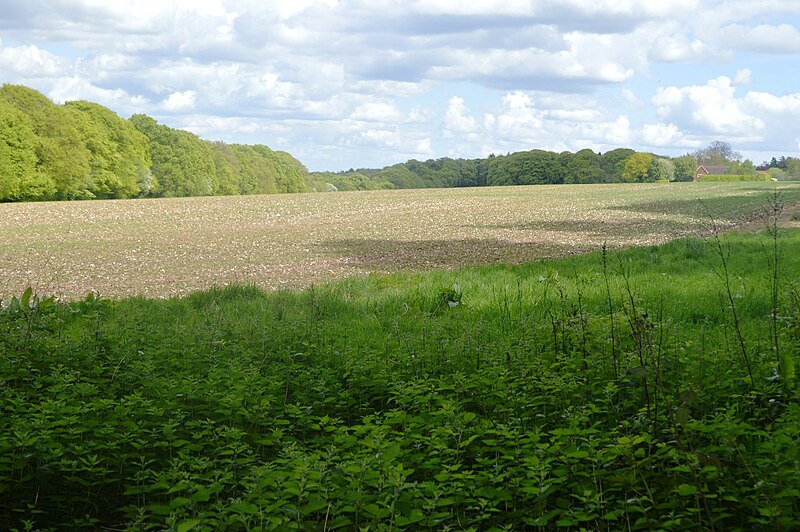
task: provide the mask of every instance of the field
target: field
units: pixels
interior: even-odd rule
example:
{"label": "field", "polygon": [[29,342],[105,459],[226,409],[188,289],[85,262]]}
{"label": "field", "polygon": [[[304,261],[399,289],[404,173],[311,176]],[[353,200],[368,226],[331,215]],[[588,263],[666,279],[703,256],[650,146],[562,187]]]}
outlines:
{"label": "field", "polygon": [[[795,367],[800,361],[800,235],[798,188],[751,184],[688,186],[564,187],[73,204],[3,205],[4,261],[27,264],[0,308],[0,530],[471,530],[795,530],[800,528],[800,393]],[[396,268],[396,273],[354,276],[300,290],[263,290],[253,284],[218,286],[172,299],[157,283],[182,280],[176,290],[232,281],[254,281],[265,287],[299,286],[333,276]],[[99,271],[106,272],[108,293],[151,292],[160,297],[106,298],[84,293]],[[595,252],[520,264],[450,268],[465,263],[518,262],[541,255],[568,255],[587,248]],[[77,300],[65,303],[21,287],[29,278]],[[135,261],[119,257],[142,234]],[[222,251],[234,249],[247,243],[241,262]],[[269,260],[270,276],[256,268],[258,256]],[[719,234],[711,222],[745,229]],[[625,244],[649,244],[688,234],[706,234],[624,249]],[[297,276],[274,284],[281,267]],[[318,275],[323,260],[341,268]],[[142,266],[145,259],[161,263],[154,271]]]}
{"label": "field", "polygon": [[[167,297],[232,283],[251,283],[267,289],[307,287],[321,282],[376,271],[419,270],[502,263],[520,264],[531,260],[597,250],[606,242],[609,248],[660,243],[676,237],[711,233],[712,217],[721,228],[728,228],[758,216],[775,186],[770,183],[677,183],[667,184],[507,187],[316,194],[84,202],[0,204],[0,299],[7,300],[31,285],[38,294],[56,294],[68,300],[83,298],[89,290],[112,298],[136,295]],[[787,204],[800,201],[800,186],[784,185],[782,193]]]}

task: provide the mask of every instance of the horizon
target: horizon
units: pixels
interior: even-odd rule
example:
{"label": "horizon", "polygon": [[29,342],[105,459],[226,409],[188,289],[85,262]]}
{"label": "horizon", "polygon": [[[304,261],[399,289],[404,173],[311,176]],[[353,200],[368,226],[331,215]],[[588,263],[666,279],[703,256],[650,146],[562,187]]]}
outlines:
{"label": "horizon", "polygon": [[126,118],[142,112],[171,127],[191,131],[205,140],[264,145],[291,153],[311,171],[381,168],[406,161],[451,158],[471,159],[529,150],[605,152],[622,147],[674,158],[722,140],[757,166],[773,157],[800,155],[800,98],[792,68],[800,50],[800,4],[786,0],[755,4],[741,0],[620,1],[437,2],[302,0],[291,3],[150,1],[131,5],[106,5],[97,0],[67,1],[43,10],[41,2],[9,1],[0,17],[0,82],[31,86],[56,102],[89,99]]}

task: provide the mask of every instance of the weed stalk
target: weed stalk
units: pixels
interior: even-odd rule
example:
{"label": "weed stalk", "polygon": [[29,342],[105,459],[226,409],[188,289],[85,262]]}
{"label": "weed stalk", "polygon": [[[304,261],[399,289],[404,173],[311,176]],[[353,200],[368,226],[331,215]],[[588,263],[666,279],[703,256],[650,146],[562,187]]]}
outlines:
{"label": "weed stalk", "polygon": [[712,266],[715,275],[722,281],[729,306],[732,316],[734,330],[736,335],[741,353],[752,387],[756,388],[751,364],[744,336],[739,319],[735,298],[733,293],[728,265],[728,254],[723,247],[718,226],[706,204],[703,204],[710,219],[712,226],[712,232],[715,244],[715,249],[721,262],[721,269]]}

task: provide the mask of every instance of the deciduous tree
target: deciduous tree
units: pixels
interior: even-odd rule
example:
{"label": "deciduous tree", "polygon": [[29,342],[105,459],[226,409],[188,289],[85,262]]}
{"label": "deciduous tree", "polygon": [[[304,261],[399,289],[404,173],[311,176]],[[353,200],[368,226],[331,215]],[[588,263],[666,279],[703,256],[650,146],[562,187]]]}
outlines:
{"label": "deciduous tree", "polygon": [[643,182],[647,179],[653,158],[652,154],[636,152],[627,159],[621,176],[622,182]]}

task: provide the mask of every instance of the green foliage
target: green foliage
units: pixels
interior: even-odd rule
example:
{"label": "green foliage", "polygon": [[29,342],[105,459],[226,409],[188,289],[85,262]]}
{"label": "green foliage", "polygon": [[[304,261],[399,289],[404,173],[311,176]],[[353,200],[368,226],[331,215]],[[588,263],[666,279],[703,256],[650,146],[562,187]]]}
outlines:
{"label": "green foliage", "polygon": [[36,148],[38,140],[32,124],[30,118],[15,107],[4,100],[0,100],[0,201],[11,201],[45,199],[53,196],[55,192],[55,185],[52,180],[42,173],[38,167],[38,160]]}
{"label": "green foliage", "polygon": [[285,152],[275,152],[262,145],[240,145],[234,144],[229,146],[238,161],[239,174],[238,172],[239,189],[241,194],[257,194],[287,192],[302,192],[308,190],[305,178],[306,170],[301,164]]}
{"label": "green foliage", "polygon": [[159,184],[158,195],[168,197],[212,195],[215,186],[216,171],[210,145],[189,132],[173,129],[158,123],[153,119],[145,115],[137,114],[130,118],[131,124],[148,139],[152,166],[152,174]]}
{"label": "green foliage", "polygon": [[601,158],[591,150],[585,149],[577,152],[569,158],[569,162],[566,167],[564,182],[570,184],[585,184],[602,182],[604,175],[601,165]]}
{"label": "green foliage", "polygon": [[[43,95],[32,89],[22,86],[5,84],[0,89],[0,100],[12,105],[19,111],[27,116],[36,138],[32,145],[36,151],[37,165],[35,195],[36,199],[65,199],[84,196],[88,187],[90,154],[81,135],[74,122],[74,113],[62,106],[57,106]],[[33,141],[28,134],[25,138],[26,143]]]}
{"label": "green foliage", "polygon": [[239,160],[231,145],[220,142],[214,142],[211,146],[215,169],[215,195],[234,195],[240,193],[241,168]]}
{"label": "green foliage", "polygon": [[718,174],[716,175],[710,174],[708,175],[700,175],[698,181],[703,182],[733,182],[756,181],[769,181],[771,177],[769,174]]}
{"label": "green foliage", "polygon": [[[377,170],[371,169],[362,169],[336,173],[324,172],[310,174],[309,179],[311,188],[316,191],[339,190],[370,190],[390,188],[413,188],[553,184],[570,183],[604,183],[621,181],[626,161],[635,151],[625,148],[620,148],[598,155],[588,148],[575,153],[567,152],[557,153],[538,149],[513,153],[503,156],[491,156],[485,159],[470,160],[445,158],[423,161],[412,160]],[[689,175],[693,175],[694,166]]]}
{"label": "green foliage", "polygon": [[646,153],[636,152],[626,160],[623,172],[620,177],[622,182],[643,182],[647,181],[650,174],[650,170],[653,160],[653,155]]}
{"label": "green foliage", "polygon": [[786,177],[790,179],[800,179],[800,158],[790,157],[785,160],[786,172]]}
{"label": "green foliage", "polygon": [[629,157],[635,153],[634,149],[620,148],[606,152],[601,157],[600,164],[603,171],[603,182],[618,182],[624,170],[625,163]]}
{"label": "green foliage", "polygon": [[[736,357],[729,305],[717,298],[723,288],[713,273],[721,261],[714,244],[695,238],[659,246],[609,253],[606,269],[599,254],[533,264],[352,279],[302,292],[265,293],[248,285],[214,289],[181,299],[108,301],[92,295],[72,304],[44,303],[27,290],[0,311],[0,527],[7,529],[174,529],[178,530],[319,529],[479,529],[578,528],[607,530],[750,529],[788,530],[798,528],[800,477],[800,412],[796,390],[772,381],[776,360],[771,354],[753,356],[754,387]],[[765,323],[773,308],[765,276],[765,235],[722,236],[722,248],[736,250],[728,257],[743,334],[750,345],[772,345]],[[779,304],[781,352],[798,357],[798,298],[787,281]],[[786,258],[800,254],[800,231],[781,233],[780,242]],[[781,263],[785,281],[800,277],[800,262]]]}
{"label": "green foliage", "polygon": [[480,186],[487,184],[485,160],[470,160],[443,158],[434,160],[420,161],[412,159],[405,163],[397,164],[377,171],[360,169],[361,174],[368,175],[373,180],[377,182],[381,188],[388,188],[383,184],[388,183],[394,188],[434,188]]}
{"label": "green foliage", "polygon": [[727,164],[728,168],[728,173],[736,175],[756,175],[756,170],[754,165],[751,160],[746,160],[741,162],[737,161],[732,162]]}
{"label": "green foliage", "polygon": [[394,188],[394,185],[385,179],[375,178],[371,179],[369,176],[357,171],[339,172],[338,173],[328,172],[316,172],[309,175],[313,190],[321,192],[330,191],[380,190]]}
{"label": "green foliage", "polygon": [[137,196],[140,192],[149,193],[153,188],[148,179],[151,165],[148,139],[130,123],[103,106],[85,101],[66,102],[65,108],[77,111],[75,120],[90,153],[90,170],[88,191],[95,197],[104,198],[127,198]]}
{"label": "green foliage", "polygon": [[674,167],[674,173],[675,181],[684,182],[692,181],[698,165],[697,160],[693,157],[687,155],[672,159]]}
{"label": "green foliage", "polygon": [[526,152],[520,152],[488,159],[487,174],[487,185],[519,185],[542,184],[556,184],[565,182],[566,168],[558,154],[542,150],[534,150]]}
{"label": "green foliage", "polygon": [[249,146],[206,142],[187,132],[170,128],[145,115],[134,115],[128,122],[103,106],[84,101],[56,105],[37,91],[23,86],[3,85],[0,93],[0,201],[109,198],[127,198],[139,196],[185,196],[290,192],[308,191],[306,168],[290,154],[259,145]]}
{"label": "green foliage", "polygon": [[667,182],[675,180],[675,165],[671,160],[663,158],[654,157],[648,172],[648,182]]}

